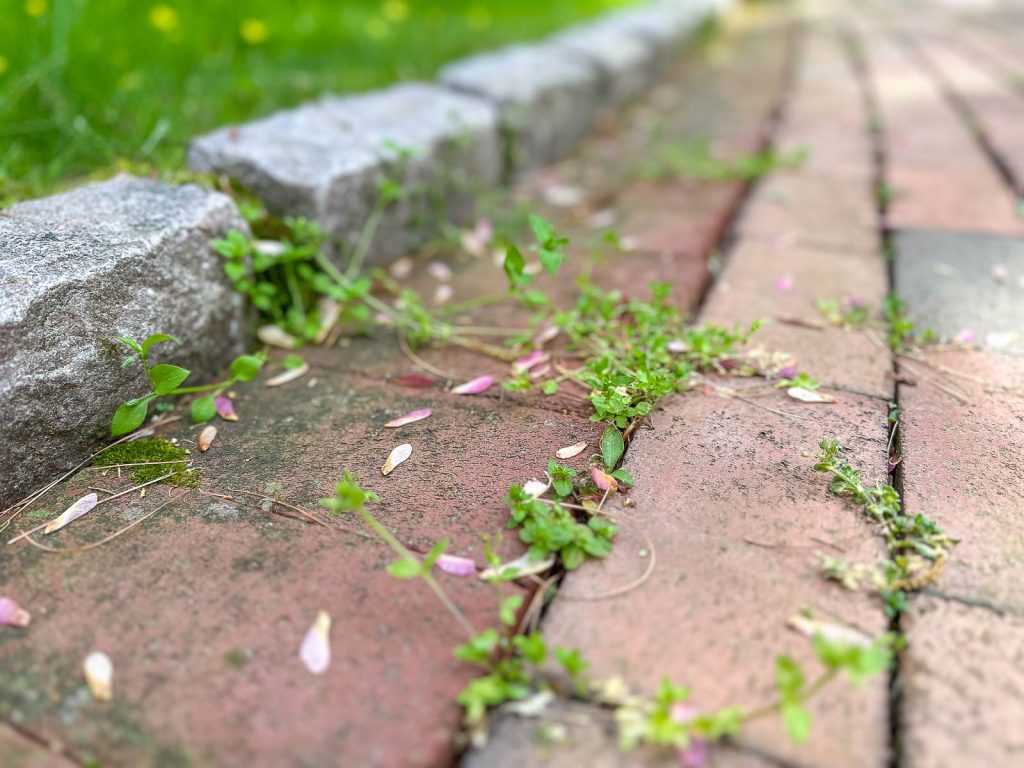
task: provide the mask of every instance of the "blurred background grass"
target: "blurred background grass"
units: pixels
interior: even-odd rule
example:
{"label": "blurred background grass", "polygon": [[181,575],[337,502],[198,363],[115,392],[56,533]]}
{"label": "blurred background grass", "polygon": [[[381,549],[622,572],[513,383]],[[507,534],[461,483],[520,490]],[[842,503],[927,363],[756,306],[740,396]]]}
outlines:
{"label": "blurred background grass", "polygon": [[53,191],[84,175],[105,175],[122,168],[140,172],[168,172],[182,168],[188,138],[217,126],[246,119],[307,100],[327,91],[344,92],[371,89],[397,80],[431,77],[443,63],[468,53],[514,41],[532,39],[630,0],[248,0],[244,2],[217,0],[0,0],[0,204]]}

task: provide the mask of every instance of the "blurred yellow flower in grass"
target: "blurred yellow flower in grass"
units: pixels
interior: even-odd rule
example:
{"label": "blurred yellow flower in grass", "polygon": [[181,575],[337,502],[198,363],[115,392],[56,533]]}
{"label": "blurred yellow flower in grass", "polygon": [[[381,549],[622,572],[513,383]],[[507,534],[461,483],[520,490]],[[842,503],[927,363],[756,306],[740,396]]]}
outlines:
{"label": "blurred yellow flower in grass", "polygon": [[174,31],[179,25],[179,18],[177,12],[170,6],[163,4],[158,4],[150,8],[149,15],[149,20],[152,26],[161,32],[168,33]]}
{"label": "blurred yellow flower in grass", "polygon": [[383,4],[381,13],[386,20],[393,23],[400,23],[408,18],[410,11],[409,5],[403,0],[388,0]]}
{"label": "blurred yellow flower in grass", "polygon": [[390,27],[386,20],[379,17],[373,17],[366,22],[365,31],[368,38],[372,40],[381,40],[387,37],[390,33]]}
{"label": "blurred yellow flower in grass", "polygon": [[251,45],[258,45],[263,43],[270,37],[270,29],[266,22],[260,19],[252,18],[246,18],[241,22],[239,30],[241,36],[244,41]]}
{"label": "blurred yellow flower in grass", "polygon": [[0,77],[7,71],[9,62],[6,56],[0,54]]}
{"label": "blurred yellow flower in grass", "polygon": [[48,0],[26,0],[24,6],[24,10],[26,14],[32,17],[37,18],[46,13],[49,9],[49,4]]}

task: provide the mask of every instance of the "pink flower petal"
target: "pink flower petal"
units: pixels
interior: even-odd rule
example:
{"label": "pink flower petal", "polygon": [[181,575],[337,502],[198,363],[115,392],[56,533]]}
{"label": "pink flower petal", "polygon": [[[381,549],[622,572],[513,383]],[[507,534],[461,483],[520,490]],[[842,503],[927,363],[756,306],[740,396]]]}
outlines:
{"label": "pink flower petal", "polygon": [[485,375],[467,382],[456,387],[451,390],[452,394],[465,395],[473,395],[481,393],[490,388],[494,382],[494,378],[489,375]]}
{"label": "pink flower petal", "polygon": [[855,296],[851,296],[849,299],[849,304],[851,308],[859,309],[868,306],[868,302],[861,297]]}
{"label": "pink flower petal", "polygon": [[794,281],[792,277],[787,275],[783,275],[776,280],[775,287],[778,292],[788,292],[792,290],[794,286]]}
{"label": "pink flower petal", "polygon": [[[710,745],[707,740],[690,736],[687,746],[677,749],[677,753],[680,764],[684,768],[703,768],[710,758]],[[672,708],[670,713],[673,720],[685,725],[696,717],[697,713],[696,709],[687,703],[677,703]]]}
{"label": "pink flower petal", "polygon": [[453,277],[453,273],[451,268],[447,263],[439,261],[434,261],[427,265],[426,273],[436,280],[446,283],[451,281]]}
{"label": "pink flower petal", "polygon": [[25,627],[30,623],[31,619],[29,612],[22,608],[11,598],[5,596],[0,598],[0,626],[6,625],[8,626]]}
{"label": "pink flower petal", "polygon": [[592,480],[600,491],[616,491],[618,487],[616,479],[595,465],[591,467]]}
{"label": "pink flower petal", "polygon": [[514,361],[512,365],[513,372],[517,374],[523,373],[528,371],[532,368],[550,359],[550,354],[540,349],[537,349],[532,352]]}
{"label": "pink flower petal", "polygon": [[539,328],[533,339],[533,343],[537,345],[542,345],[547,342],[552,340],[559,335],[560,330],[557,326],[546,324]]}
{"label": "pink flower petal", "polygon": [[324,611],[320,611],[314,623],[307,632],[300,647],[299,656],[306,667],[313,675],[320,675],[328,669],[331,659],[331,652],[329,636],[331,625],[331,617]]}
{"label": "pink flower petal", "polygon": [[465,576],[474,575],[477,571],[475,562],[471,559],[462,557],[443,554],[438,559],[436,563],[439,568],[447,573],[457,576]]}
{"label": "pink flower petal", "polygon": [[408,387],[417,389],[430,388],[434,386],[435,380],[429,377],[420,374],[410,373],[394,379],[395,383]]}
{"label": "pink flower petal", "polygon": [[775,375],[780,378],[789,379],[793,378],[797,372],[797,367],[795,363],[791,363],[782,367],[775,371]]}
{"label": "pink flower petal", "polygon": [[961,331],[954,337],[954,341],[963,344],[970,344],[974,343],[976,339],[976,335],[974,331],[970,329],[965,329]]}
{"label": "pink flower petal", "polygon": [[680,340],[674,340],[668,342],[666,345],[666,349],[670,352],[676,354],[686,352],[688,348],[687,344]]}
{"label": "pink flower petal", "polygon": [[403,416],[390,421],[384,424],[384,428],[397,428],[415,422],[422,420],[428,417],[432,414],[432,410],[428,408],[414,410]]}
{"label": "pink flower petal", "polygon": [[233,408],[233,402],[228,396],[216,396],[215,401],[216,411],[221,418],[227,421],[237,421],[238,417]]}
{"label": "pink flower petal", "polygon": [[98,495],[94,492],[80,498],[69,507],[58,517],[48,522],[43,530],[43,534],[48,534],[58,530],[84,515],[96,506],[98,502]]}

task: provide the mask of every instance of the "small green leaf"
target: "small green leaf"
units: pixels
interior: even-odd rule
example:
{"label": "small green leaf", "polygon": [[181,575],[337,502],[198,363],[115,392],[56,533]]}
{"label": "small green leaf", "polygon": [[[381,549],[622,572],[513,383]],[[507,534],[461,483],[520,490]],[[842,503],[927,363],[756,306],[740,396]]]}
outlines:
{"label": "small green leaf", "polygon": [[290,370],[302,367],[305,363],[304,359],[299,355],[295,354],[290,354],[281,359],[280,363],[283,368]]}
{"label": "small green leaf", "polygon": [[140,358],[144,357],[142,346],[140,344],[129,337],[123,336],[117,336],[112,339],[118,341],[126,345],[134,351]]}
{"label": "small green leaf", "polygon": [[787,733],[793,741],[799,744],[805,742],[810,734],[812,722],[811,714],[802,704],[795,703],[784,703],[781,710],[782,720]]}
{"label": "small green leaf", "polygon": [[387,567],[387,571],[394,577],[403,580],[413,579],[419,576],[422,571],[420,562],[414,558],[406,557],[390,563]]}
{"label": "small green leaf", "polygon": [[193,400],[191,406],[191,416],[193,423],[201,423],[213,419],[216,414],[216,406],[214,397],[211,395],[204,395]]}
{"label": "small green leaf", "polygon": [[631,486],[635,485],[635,480],[627,470],[621,468],[611,473],[612,477],[624,484]]}
{"label": "small green leaf", "polygon": [[624,451],[624,444],[621,432],[613,425],[608,425],[602,434],[600,443],[602,458],[608,470],[612,470],[618,462]]}
{"label": "small green leaf", "polygon": [[149,402],[152,396],[124,403],[117,408],[111,423],[111,436],[119,436],[132,432],[140,426],[144,421],[148,412]]}
{"label": "small green leaf", "polygon": [[557,273],[559,268],[564,261],[565,257],[564,253],[558,251],[554,251],[546,249],[541,249],[538,254],[540,262],[546,271],[553,275]]}
{"label": "small green leaf", "polygon": [[525,260],[519,250],[514,246],[510,246],[506,251],[504,262],[504,270],[509,279],[510,287],[514,289],[519,287],[530,280],[524,273],[525,265]]}
{"label": "small green leaf", "polygon": [[450,544],[450,539],[443,539],[438,541],[424,558],[422,564],[422,569],[425,573],[435,564],[440,557],[447,549]]}
{"label": "small green leaf", "polygon": [[529,217],[529,224],[537,240],[540,244],[545,245],[554,239],[555,233],[552,224],[544,218],[537,215],[531,214]]}
{"label": "small green leaf", "polygon": [[554,380],[546,380],[541,386],[541,391],[546,395],[553,395],[557,393],[559,389],[559,383]]}
{"label": "small green leaf", "polygon": [[230,371],[233,377],[243,381],[251,381],[256,377],[263,364],[263,357],[259,355],[240,355],[231,364]]}
{"label": "small green leaf", "polygon": [[174,365],[164,364],[158,364],[149,369],[147,373],[156,395],[161,396],[168,395],[184,382],[190,374],[188,370]]}
{"label": "small green leaf", "polygon": [[787,655],[781,655],[776,658],[776,686],[782,699],[789,700],[798,698],[804,686],[805,678],[800,665],[791,657]]}
{"label": "small green leaf", "polygon": [[523,603],[524,599],[521,595],[512,595],[504,600],[501,604],[499,610],[500,621],[506,626],[513,626],[516,621],[518,611]]}
{"label": "small green leaf", "polygon": [[171,335],[164,333],[155,333],[146,338],[141,345],[141,350],[144,357],[148,356],[149,349],[154,345],[163,342],[172,341],[179,344],[181,343],[179,339]]}

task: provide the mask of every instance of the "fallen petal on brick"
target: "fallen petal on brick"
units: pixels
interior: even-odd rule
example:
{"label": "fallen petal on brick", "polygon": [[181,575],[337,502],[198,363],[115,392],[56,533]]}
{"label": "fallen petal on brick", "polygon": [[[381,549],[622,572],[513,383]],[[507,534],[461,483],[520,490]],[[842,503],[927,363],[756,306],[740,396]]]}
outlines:
{"label": "fallen petal on brick", "polygon": [[794,281],[792,277],[787,275],[783,275],[776,280],[775,287],[778,292],[788,292],[792,290],[794,286]]}
{"label": "fallen petal on brick", "polygon": [[869,647],[872,643],[872,638],[865,633],[852,627],[817,620],[802,614],[797,614],[787,619],[787,626],[808,637],[820,636],[827,641],[860,647]]}
{"label": "fallen petal on brick", "polygon": [[529,553],[525,553],[520,557],[496,567],[488,568],[481,572],[480,579],[485,580],[497,578],[505,579],[537,574],[545,572],[554,566],[555,561],[553,557],[535,561],[530,559]]}
{"label": "fallen petal on brick", "polygon": [[532,479],[523,484],[523,490],[528,496],[534,499],[544,495],[550,487],[550,484],[536,479]]}
{"label": "fallen petal on brick", "polygon": [[296,338],[289,334],[276,325],[264,325],[259,328],[257,332],[258,339],[267,345],[285,349],[294,349],[297,344]]}
{"label": "fallen petal on brick", "polygon": [[29,612],[21,607],[11,598],[5,596],[0,598],[0,626],[4,626],[27,627],[31,620],[31,616]]}
{"label": "fallen petal on brick", "polygon": [[802,402],[815,404],[826,403],[836,403],[837,399],[825,393],[794,386],[787,389],[787,395],[791,398]]}
{"label": "fallen petal on brick", "polygon": [[458,576],[466,576],[476,574],[476,563],[471,559],[463,557],[441,554],[436,563],[439,568],[447,573]]}
{"label": "fallen petal on brick", "polygon": [[599,467],[595,465],[591,467],[591,475],[593,481],[599,490],[604,491],[615,491],[618,489],[617,482],[614,477],[604,471]]}
{"label": "fallen petal on brick", "polygon": [[331,657],[330,638],[331,618],[327,612],[320,610],[315,621],[306,634],[300,647],[299,656],[306,667],[312,674],[319,675],[326,671],[330,665]]}
{"label": "fallen petal on brick", "polygon": [[83,673],[90,691],[96,700],[106,702],[112,700],[113,667],[112,662],[106,654],[95,650],[87,656],[83,663]]}
{"label": "fallen petal on brick", "polygon": [[215,426],[211,425],[203,429],[198,438],[198,447],[201,452],[207,452],[217,435],[217,430]]}
{"label": "fallen petal on brick", "polygon": [[234,410],[233,402],[228,396],[217,396],[214,401],[217,413],[223,420],[230,421],[238,421],[239,418]]}
{"label": "fallen petal on brick", "polygon": [[267,380],[264,385],[267,387],[277,387],[291,382],[299,378],[309,371],[309,364],[304,362],[298,367],[287,370],[280,374]]}
{"label": "fallen petal on brick", "polygon": [[402,444],[393,449],[381,470],[383,475],[388,475],[400,464],[407,460],[412,455],[412,446],[409,444]]}
{"label": "fallen petal on brick", "polygon": [[432,414],[432,410],[428,408],[414,410],[403,416],[392,420],[384,424],[384,428],[396,428],[425,419]]}
{"label": "fallen petal on brick", "polygon": [[564,459],[574,457],[586,449],[587,445],[586,441],[582,441],[560,449],[555,454],[557,458]]}
{"label": "fallen petal on brick", "polygon": [[491,387],[494,381],[493,377],[489,375],[485,375],[467,382],[456,387],[451,390],[452,394],[463,395],[472,395],[482,393]]}
{"label": "fallen petal on brick", "polygon": [[77,500],[58,517],[46,524],[43,533],[48,534],[58,530],[84,515],[96,506],[98,498],[96,493],[90,493]]}
{"label": "fallen petal on brick", "polygon": [[550,354],[542,350],[538,349],[526,355],[515,360],[512,365],[512,369],[515,374],[520,374],[529,371],[536,366],[549,360]]}

